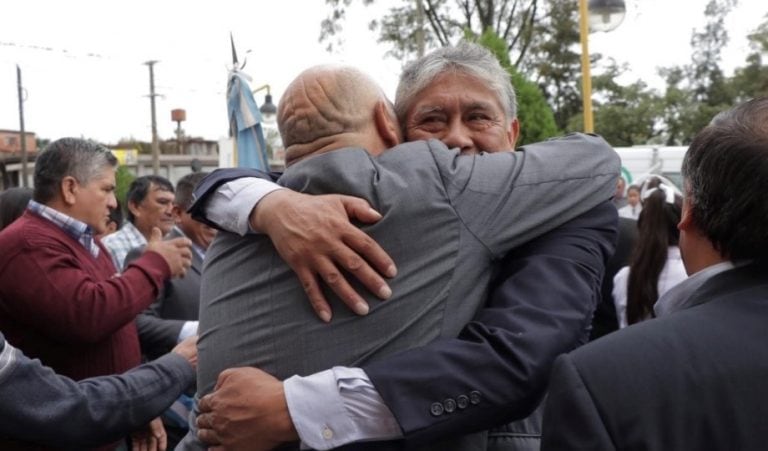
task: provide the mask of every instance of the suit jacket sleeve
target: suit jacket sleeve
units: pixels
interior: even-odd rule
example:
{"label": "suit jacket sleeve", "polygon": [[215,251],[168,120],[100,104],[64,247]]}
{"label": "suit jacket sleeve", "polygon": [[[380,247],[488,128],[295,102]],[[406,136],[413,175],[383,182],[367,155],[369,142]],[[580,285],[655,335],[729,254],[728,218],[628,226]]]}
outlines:
{"label": "suit jacket sleeve", "polygon": [[170,354],[149,364],[142,365],[122,375],[99,377],[76,382],[66,377],[55,374],[51,369],[42,365],[39,360],[31,360],[16,349],[6,344],[0,333],[0,400],[0,443],[4,439],[34,442],[56,447],[92,447],[113,441],[140,427],[163,412],[194,380],[194,370],[184,358],[177,354]]}
{"label": "suit jacket sleeve", "polygon": [[235,179],[246,177],[255,177],[275,181],[279,178],[280,174],[275,172],[265,172],[260,170],[247,168],[226,168],[215,170],[206,176],[197,186],[193,194],[193,202],[188,211],[193,218],[208,225],[217,229],[222,230],[217,224],[207,219],[205,207],[207,202],[219,187]]}
{"label": "suit jacket sleeve", "polygon": [[556,360],[552,373],[550,388],[544,413],[542,440],[542,450],[592,450],[599,451],[616,449],[612,441],[596,405],[570,355],[563,355]]}
{"label": "suit jacket sleeve", "polygon": [[500,258],[512,248],[527,242],[584,213],[612,197],[620,168],[620,159],[614,150],[601,137],[594,135],[572,134],[565,137],[528,145],[516,151],[477,155],[474,159],[458,156],[449,164],[451,153],[442,151],[434,152],[447,194],[465,224],[496,257]]}
{"label": "suit jacket sleeve", "polygon": [[[362,366],[399,423],[408,442],[420,443],[481,430],[516,419],[525,418],[535,409],[544,393],[552,363],[557,356],[572,349],[585,339],[592,312],[600,295],[600,284],[606,260],[613,250],[616,233],[617,212],[608,201],[600,206],[514,251],[505,258],[501,283],[493,290],[488,302],[456,338],[438,340],[424,347],[414,349]],[[445,405],[449,398],[459,404],[460,398],[471,400],[469,406],[435,415],[431,409],[436,402]]]}

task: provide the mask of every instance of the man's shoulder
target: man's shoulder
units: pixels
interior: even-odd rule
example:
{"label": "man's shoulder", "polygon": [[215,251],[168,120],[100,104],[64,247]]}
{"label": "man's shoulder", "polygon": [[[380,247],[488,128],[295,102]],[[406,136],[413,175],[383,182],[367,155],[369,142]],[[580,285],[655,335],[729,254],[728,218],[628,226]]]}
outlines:
{"label": "man's shoulder", "polygon": [[679,348],[680,338],[678,334],[681,328],[686,325],[690,313],[683,311],[665,317],[657,318],[638,323],[604,336],[571,352],[570,356],[577,366],[601,368],[630,368],[634,366],[641,367],[652,365],[654,360],[663,361],[665,355]]}
{"label": "man's shoulder", "polygon": [[21,247],[30,245],[30,243],[35,243],[38,245],[42,242],[48,242],[54,239],[58,234],[61,229],[55,224],[47,220],[32,213],[27,212],[0,233],[0,242],[3,249],[7,251],[10,246]]}

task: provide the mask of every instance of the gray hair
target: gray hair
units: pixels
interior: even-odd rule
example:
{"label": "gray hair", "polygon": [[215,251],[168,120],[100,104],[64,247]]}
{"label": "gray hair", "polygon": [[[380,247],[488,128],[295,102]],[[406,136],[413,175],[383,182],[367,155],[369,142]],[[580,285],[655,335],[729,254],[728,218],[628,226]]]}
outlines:
{"label": "gray hair", "polygon": [[86,184],[101,174],[105,167],[113,167],[117,165],[117,160],[107,148],[93,141],[76,138],[62,138],[47,145],[36,159],[34,177],[34,200],[41,203],[47,203],[56,197],[61,183],[64,178],[69,176],[74,177],[80,184]]}
{"label": "gray hair", "polygon": [[407,112],[413,104],[415,97],[439,76],[447,72],[462,73],[478,79],[488,88],[495,93],[509,120],[516,118],[517,113],[516,95],[510,80],[510,75],[488,49],[476,43],[463,41],[454,47],[444,47],[436,50],[406,65],[401,75],[396,92],[395,109],[397,117],[401,124],[405,124]]}

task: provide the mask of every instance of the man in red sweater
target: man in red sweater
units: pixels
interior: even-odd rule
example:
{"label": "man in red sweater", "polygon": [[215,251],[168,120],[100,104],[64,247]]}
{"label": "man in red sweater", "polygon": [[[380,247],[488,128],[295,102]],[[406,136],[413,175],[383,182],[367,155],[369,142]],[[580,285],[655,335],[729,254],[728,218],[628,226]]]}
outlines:
{"label": "man in red sweater", "polygon": [[144,254],[118,275],[107,251],[94,235],[105,231],[110,209],[116,206],[114,191],[116,158],[105,148],[95,142],[64,137],[48,145],[37,158],[34,176],[34,195],[24,215],[0,233],[0,246],[4,257],[0,263],[0,327],[9,342],[31,357],[38,358],[57,372],[77,380],[95,376],[121,373],[140,364],[139,345],[134,318],[155,300],[165,280],[174,276],[182,276],[191,263],[190,242],[185,238],[163,241],[159,230],[155,230]]}

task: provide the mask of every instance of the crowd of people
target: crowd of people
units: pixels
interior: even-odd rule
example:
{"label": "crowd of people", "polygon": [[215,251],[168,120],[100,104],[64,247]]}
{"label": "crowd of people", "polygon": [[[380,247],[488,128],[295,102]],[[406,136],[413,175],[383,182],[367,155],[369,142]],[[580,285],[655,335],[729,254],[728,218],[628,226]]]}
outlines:
{"label": "crowd of people", "polygon": [[577,133],[514,149],[519,133],[515,92],[507,73],[488,50],[467,41],[437,50],[405,65],[393,104],[367,73],[349,66],[323,65],[306,69],[288,86],[278,106],[278,124],[286,151],[286,169],[281,175],[242,168],[190,173],[174,183],[157,175],[135,178],[121,207],[115,197],[115,159],[103,145],[68,137],[50,143],[36,159],[33,190],[6,189],[0,200],[0,395],[0,448],[5,449],[351,449],[497,450],[576,449],[763,449],[768,434],[761,394],[768,389],[762,321],[768,295],[767,236],[761,226],[768,213],[760,188],[768,173],[768,99],[753,99],[722,113],[696,136],[683,162],[684,190],[652,176],[625,189],[618,156],[600,136]]}

